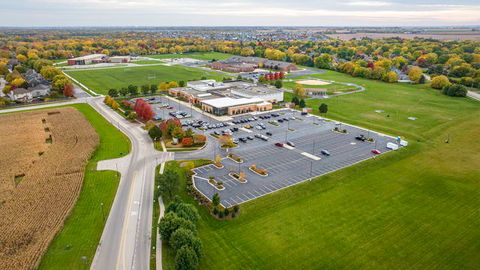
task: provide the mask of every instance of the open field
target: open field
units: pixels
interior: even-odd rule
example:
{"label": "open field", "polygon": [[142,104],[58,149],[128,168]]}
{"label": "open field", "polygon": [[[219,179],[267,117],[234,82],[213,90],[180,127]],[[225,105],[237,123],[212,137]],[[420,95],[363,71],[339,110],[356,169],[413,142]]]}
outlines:
{"label": "open field", "polygon": [[[114,198],[116,193],[119,181],[119,173],[112,171],[96,171],[97,162],[101,160],[116,158],[123,156],[129,153],[130,149],[130,142],[126,136],[115,128],[91,107],[85,104],[72,105],[85,116],[90,123],[95,129],[100,138],[100,142],[94,154],[87,164],[82,190],[76,204],[66,221],[62,230],[54,239],[43,258],[39,268],[44,269],[87,269],[93,258]],[[87,256],[87,267],[82,260],[82,256]],[[101,205],[103,202],[103,210]]]}
{"label": "open field", "polygon": [[[325,100],[308,100],[307,104],[317,109],[320,102],[329,104],[328,117],[393,135],[401,135],[411,142],[408,148],[391,155],[386,155],[347,168],[260,198],[241,205],[240,215],[232,221],[220,222],[211,218],[204,208],[199,208],[201,216],[198,228],[204,248],[204,258],[201,262],[201,269],[245,268],[250,269],[293,269],[309,268],[340,269],[476,269],[480,263],[480,229],[480,181],[480,143],[474,139],[480,132],[480,104],[474,100],[447,97],[436,91],[423,86],[392,84],[356,78],[334,72],[327,72],[317,78],[354,83],[367,87],[367,91]],[[173,256],[167,249],[164,253],[164,269],[173,269]],[[177,162],[172,162],[167,165],[183,173]],[[180,195],[188,202],[194,201],[182,191]],[[418,117],[415,121],[407,119],[411,116]],[[374,110],[384,110],[380,114]]]}
{"label": "open field", "polygon": [[157,65],[153,66],[145,66],[122,68],[110,68],[94,70],[70,70],[65,72],[92,90],[100,94],[106,94],[110,88],[114,88],[118,89],[130,85],[130,84],[140,86],[146,84],[159,84],[160,82],[186,80],[199,80],[204,76],[208,78],[220,80],[224,77],[221,74],[196,68],[192,68],[180,66],[172,66]]}
{"label": "open field", "polygon": [[227,59],[233,56],[234,55],[224,53],[216,52],[193,52],[195,53],[174,54],[165,54],[151,55],[147,55],[147,57],[159,59],[178,58],[191,58],[201,60],[222,60]]}
{"label": "open field", "polygon": [[2,138],[0,145],[0,163],[2,167],[0,174],[0,192],[2,199],[0,210],[0,232],[0,269],[29,269],[36,268],[44,252],[55,235],[61,228],[65,219],[75,203],[82,186],[86,162],[94,151],[99,142],[99,138],[94,129],[79,111],[71,108],[63,108],[40,111],[12,114],[0,117],[0,131]]}

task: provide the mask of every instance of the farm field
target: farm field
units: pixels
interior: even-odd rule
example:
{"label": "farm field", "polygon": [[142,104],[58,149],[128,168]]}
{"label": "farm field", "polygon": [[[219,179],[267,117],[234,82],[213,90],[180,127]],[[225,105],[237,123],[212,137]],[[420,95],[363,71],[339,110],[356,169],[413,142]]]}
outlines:
{"label": "farm field", "polygon": [[[342,82],[352,82],[367,88],[364,92],[323,100],[308,100],[307,104],[317,112],[321,101],[330,105],[327,117],[394,135],[401,135],[410,142],[409,147],[321,177],[311,182],[303,183],[241,205],[240,215],[232,221],[220,222],[211,218],[204,208],[200,207],[201,220],[197,225],[204,249],[204,256],[200,265],[201,269],[245,268],[252,269],[296,269],[316,267],[326,269],[386,269],[390,268],[417,269],[476,269],[480,263],[480,232],[478,228],[480,224],[480,169],[480,142],[471,139],[480,133],[480,103],[469,99],[448,97],[428,87],[385,83],[352,77],[329,71],[317,78]],[[164,269],[174,269],[173,256],[168,250],[164,252]],[[180,172],[185,173],[176,161],[167,164]],[[194,202],[181,188],[180,196],[187,202]],[[417,117],[416,121],[408,120],[409,116]]]}
{"label": "farm field", "polygon": [[100,94],[106,94],[109,89],[126,87],[130,84],[140,86],[146,84],[159,84],[160,82],[186,80],[198,80],[205,76],[210,79],[222,80],[223,75],[215,72],[207,71],[198,68],[194,68],[179,66],[172,66],[156,65],[154,66],[145,66],[122,68],[109,68],[94,70],[70,70],[65,72],[92,90]]}
{"label": "farm field", "polygon": [[[91,263],[101,236],[103,229],[116,193],[119,182],[119,173],[112,171],[96,171],[97,161],[116,158],[124,156],[130,152],[130,140],[113,126],[91,107],[85,104],[77,104],[72,106],[82,113],[95,129],[100,138],[100,142],[92,157],[88,162],[85,171],[85,176],[83,182],[83,186],[76,204],[66,221],[62,230],[54,239],[42,259],[39,269],[87,269]],[[87,267],[82,260],[82,256],[86,256],[87,260]],[[101,204],[104,204],[102,209]]]}
{"label": "farm field", "polygon": [[193,52],[195,53],[174,54],[163,54],[151,55],[147,55],[147,57],[159,59],[176,58],[191,58],[201,60],[224,60],[229,58],[233,56],[234,55],[224,53],[216,52]]}
{"label": "farm field", "polygon": [[81,190],[86,163],[94,151],[99,142],[99,138],[95,130],[80,112],[72,108],[56,108],[47,110],[12,114],[0,117],[0,131],[2,138],[0,145],[0,163],[2,167],[0,174],[0,192],[2,199],[0,210],[1,219],[0,224],[0,269],[29,269],[36,268],[47,247],[55,235],[62,227],[64,221],[74,205]]}

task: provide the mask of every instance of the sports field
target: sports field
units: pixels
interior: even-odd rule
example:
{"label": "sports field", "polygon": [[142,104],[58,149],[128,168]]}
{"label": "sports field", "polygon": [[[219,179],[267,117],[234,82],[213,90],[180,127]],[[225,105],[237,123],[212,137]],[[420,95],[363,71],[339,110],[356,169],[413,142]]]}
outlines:
{"label": "sports field", "polygon": [[[201,269],[343,269],[477,269],[480,264],[480,211],[480,142],[475,139],[480,133],[480,103],[464,98],[451,98],[427,87],[386,83],[356,78],[334,72],[327,72],[317,78],[354,83],[367,87],[367,91],[326,100],[308,100],[307,104],[317,109],[322,101],[329,105],[328,117],[391,134],[404,136],[410,143],[409,147],[394,153],[385,155],[319,178],[314,181],[301,184],[241,205],[240,216],[233,221],[219,222],[210,217],[204,208],[199,208],[202,217],[198,227],[205,254],[201,262]],[[164,269],[173,269],[173,256],[167,249],[164,253]],[[187,194],[181,193],[183,199],[193,202]],[[418,117],[416,121],[408,120],[410,116]],[[179,171],[184,170],[171,162]]]}
{"label": "sports field", "polygon": [[85,70],[70,70],[65,72],[92,90],[100,94],[106,94],[110,88],[114,88],[118,89],[130,85],[130,84],[140,86],[146,84],[158,84],[165,81],[198,80],[203,77],[220,80],[224,77],[222,74],[215,72],[203,70],[198,68],[179,66],[173,66],[156,65],[152,66],[104,68]]}

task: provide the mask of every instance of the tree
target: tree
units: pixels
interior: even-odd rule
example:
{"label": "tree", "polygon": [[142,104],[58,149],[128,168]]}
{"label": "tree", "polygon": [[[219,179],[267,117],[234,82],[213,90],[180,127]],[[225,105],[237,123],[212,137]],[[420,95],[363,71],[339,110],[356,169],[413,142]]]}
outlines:
{"label": "tree", "polygon": [[443,89],[443,93],[446,95],[454,97],[464,97],[466,96],[468,91],[467,90],[465,86],[458,84],[452,84],[454,85],[445,86]]}
{"label": "tree", "polygon": [[41,68],[40,74],[47,80],[53,80],[54,77],[61,74],[60,70],[52,66],[45,66]]}
{"label": "tree", "polygon": [[415,83],[419,83],[423,76],[423,71],[418,67],[414,66],[409,70],[408,75],[410,80]]}
{"label": "tree", "polygon": [[293,93],[294,95],[300,98],[304,98],[306,93],[305,89],[304,89],[303,85],[299,84],[296,84],[294,88]]}
{"label": "tree", "polygon": [[200,217],[196,208],[192,204],[184,203],[177,203],[175,209],[174,207],[174,212],[180,217],[190,221],[194,224],[198,221]]}
{"label": "tree", "polygon": [[394,83],[398,81],[398,77],[397,73],[393,71],[390,71],[386,73],[383,77],[383,81],[390,83]]}
{"label": "tree", "polygon": [[64,86],[63,93],[65,97],[73,97],[74,95],[74,88],[73,84],[69,83]]}
{"label": "tree", "polygon": [[220,203],[220,197],[218,193],[215,193],[212,198],[212,205],[216,208]]}
{"label": "tree", "polygon": [[146,95],[150,92],[150,88],[149,85],[142,85],[141,88],[142,93],[145,95]]}
{"label": "tree", "polygon": [[191,247],[199,259],[202,257],[202,244],[198,237],[190,230],[183,228],[179,228],[173,232],[169,240],[169,243],[173,250],[179,252],[180,248],[186,246]]}
{"label": "tree", "polygon": [[281,80],[277,79],[275,82],[275,86],[278,90],[279,89],[283,87],[283,84]]}
{"label": "tree", "polygon": [[325,69],[330,69],[333,59],[331,55],[324,53],[317,57],[315,57],[314,62],[315,67]]}
{"label": "tree", "polygon": [[299,102],[299,107],[301,108],[305,108],[306,106],[305,100],[303,99],[302,98]]}
{"label": "tree", "polygon": [[451,85],[450,81],[449,81],[448,77],[444,76],[445,75],[441,75],[433,78],[431,83],[431,87],[435,89],[442,89],[447,86]]}
{"label": "tree", "polygon": [[185,87],[186,85],[185,81],[181,80],[181,82],[180,80],[178,84],[179,86],[180,87]]}
{"label": "tree", "polygon": [[152,95],[156,93],[158,89],[158,86],[155,84],[151,84],[150,87],[150,92]]}
{"label": "tree", "polygon": [[158,225],[158,228],[161,239],[168,242],[170,239],[173,232],[180,228],[183,228],[187,230],[194,231],[196,230],[196,226],[190,221],[180,217],[175,213],[173,212],[167,212],[161,219]]}
{"label": "tree", "polygon": [[111,89],[108,91],[108,95],[112,97],[117,97],[118,95],[118,91],[115,89]]}
{"label": "tree", "polygon": [[175,258],[175,270],[195,270],[198,268],[199,260],[196,254],[191,247],[187,246],[183,246],[178,250],[176,255]]}
{"label": "tree", "polygon": [[133,85],[129,85],[127,88],[130,95],[131,96],[137,96],[138,94],[138,87]]}
{"label": "tree", "polygon": [[152,140],[157,141],[162,137],[162,133],[160,129],[157,125],[155,125],[147,131]]}
{"label": "tree", "polygon": [[324,103],[322,103],[319,107],[319,113],[324,114],[326,114],[328,111],[328,105]]}
{"label": "tree", "polygon": [[21,77],[17,77],[19,78],[15,78],[10,84],[15,87],[17,88],[21,87],[25,87],[27,86],[27,82]]}
{"label": "tree", "polygon": [[119,90],[120,95],[125,97],[129,92],[127,88],[123,87]]}
{"label": "tree", "polygon": [[297,96],[294,96],[291,101],[293,103],[296,105],[299,105],[299,100]]}
{"label": "tree", "polygon": [[165,196],[169,199],[171,200],[176,192],[178,191],[179,185],[178,175],[174,170],[170,169],[169,169],[164,172],[164,173],[157,176],[157,180],[159,184],[159,191]]}
{"label": "tree", "polygon": [[215,156],[214,163],[217,167],[222,167],[221,159],[222,161],[222,159],[220,155],[218,154]]}

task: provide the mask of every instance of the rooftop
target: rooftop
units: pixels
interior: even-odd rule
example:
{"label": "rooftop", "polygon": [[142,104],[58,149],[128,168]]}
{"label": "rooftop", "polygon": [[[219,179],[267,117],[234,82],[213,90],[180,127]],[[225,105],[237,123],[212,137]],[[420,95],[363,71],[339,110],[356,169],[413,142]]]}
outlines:
{"label": "rooftop", "polygon": [[224,108],[228,107],[244,105],[251,104],[263,104],[264,102],[265,101],[259,98],[242,98],[236,99],[228,97],[222,97],[224,98],[219,98],[207,100],[203,101],[203,103],[217,108]]}

